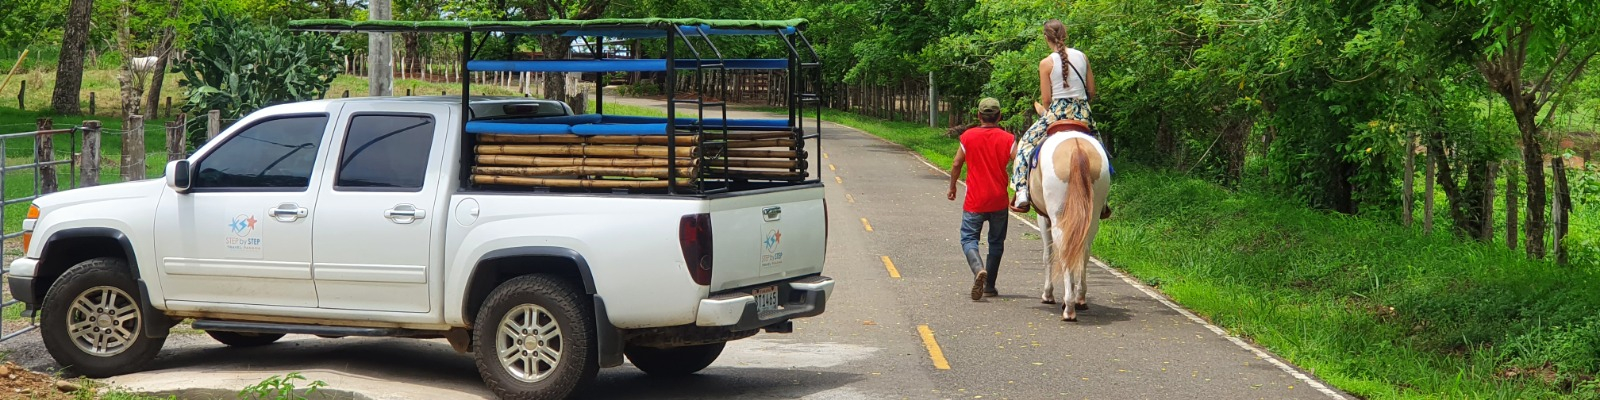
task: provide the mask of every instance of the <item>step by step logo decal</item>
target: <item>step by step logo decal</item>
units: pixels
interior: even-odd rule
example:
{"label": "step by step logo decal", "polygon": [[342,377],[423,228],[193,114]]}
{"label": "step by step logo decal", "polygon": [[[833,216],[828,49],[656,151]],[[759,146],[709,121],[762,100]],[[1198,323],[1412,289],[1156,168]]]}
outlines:
{"label": "step by step logo decal", "polygon": [[243,258],[261,258],[262,242],[261,228],[265,227],[253,213],[238,213],[229,219],[227,226],[229,233],[224,236],[223,240],[226,252],[230,257]]}
{"label": "step by step logo decal", "polygon": [[782,243],[782,233],[778,230],[774,229],[768,231],[761,243],[762,247],[761,267],[766,268],[781,265],[783,260]]}

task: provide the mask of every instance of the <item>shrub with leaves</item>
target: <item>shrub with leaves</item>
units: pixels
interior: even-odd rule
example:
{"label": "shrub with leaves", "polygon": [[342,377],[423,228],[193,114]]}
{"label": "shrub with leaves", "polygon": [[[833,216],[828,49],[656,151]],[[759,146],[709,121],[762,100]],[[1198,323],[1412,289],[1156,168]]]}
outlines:
{"label": "shrub with leaves", "polygon": [[[202,115],[210,110],[219,110],[223,119],[234,119],[269,105],[286,102],[309,100],[324,95],[341,69],[339,58],[345,51],[335,36],[316,34],[293,34],[281,28],[260,25],[241,16],[210,8],[203,11],[203,19],[193,30],[193,36],[185,50],[187,56],[176,66],[183,75],[179,82],[185,89],[187,100],[184,110],[192,115]],[[195,130],[190,132],[190,143],[197,145],[204,142],[203,125],[197,138]]]}
{"label": "shrub with leaves", "polygon": [[297,386],[297,381],[303,381],[307,379],[298,372],[293,372],[281,377],[275,375],[256,384],[245,388],[238,393],[238,398],[253,400],[307,400],[304,396],[313,394],[319,389],[326,386],[325,382],[319,380],[311,382],[305,387],[303,394]]}

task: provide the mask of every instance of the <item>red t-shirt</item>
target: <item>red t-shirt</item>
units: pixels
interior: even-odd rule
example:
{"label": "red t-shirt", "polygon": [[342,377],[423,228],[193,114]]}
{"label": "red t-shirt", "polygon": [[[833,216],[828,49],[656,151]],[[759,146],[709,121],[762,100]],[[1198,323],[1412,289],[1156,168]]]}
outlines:
{"label": "red t-shirt", "polygon": [[984,213],[1006,210],[1008,201],[1006,167],[1013,158],[1012,148],[1015,140],[1012,134],[998,127],[988,128],[979,126],[967,130],[959,137],[968,168],[967,177],[967,192],[963,206],[965,212]]}

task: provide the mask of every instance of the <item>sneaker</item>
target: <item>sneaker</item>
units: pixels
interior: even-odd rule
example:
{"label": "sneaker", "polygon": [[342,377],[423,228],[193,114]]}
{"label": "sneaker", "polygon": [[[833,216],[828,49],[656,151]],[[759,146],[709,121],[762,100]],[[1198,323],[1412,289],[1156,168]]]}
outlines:
{"label": "sneaker", "polygon": [[975,301],[980,300],[983,296],[983,291],[988,275],[987,271],[979,271],[976,275],[970,295],[971,299]]}
{"label": "sneaker", "polygon": [[983,292],[983,297],[994,297],[999,295],[996,289],[995,289],[989,288],[991,289],[985,289]]}

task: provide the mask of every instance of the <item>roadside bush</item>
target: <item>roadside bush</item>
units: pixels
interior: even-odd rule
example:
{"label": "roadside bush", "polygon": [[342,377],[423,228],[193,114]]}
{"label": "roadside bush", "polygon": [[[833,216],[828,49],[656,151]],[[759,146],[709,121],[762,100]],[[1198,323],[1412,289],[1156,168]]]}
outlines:
{"label": "roadside bush", "polygon": [[1147,282],[1160,282],[1163,291],[1230,331],[1252,339],[1345,390],[1367,398],[1426,396],[1485,398],[1595,397],[1600,363],[1600,292],[1589,290],[1600,277],[1600,271],[1526,259],[1520,252],[1457,238],[1441,230],[1431,235],[1375,217],[1342,215],[1307,209],[1293,200],[1249,191],[1231,191],[1196,178],[1129,165],[1118,165],[1111,202],[1117,205],[1117,217],[1103,223],[1094,249],[1097,256]]}
{"label": "roadside bush", "polygon": [[[334,79],[341,70],[339,57],[345,52],[336,36],[319,34],[292,34],[280,28],[260,25],[244,17],[209,8],[203,11],[203,19],[193,30],[193,37],[187,44],[186,57],[175,66],[184,76],[178,83],[184,87],[187,101],[183,108],[189,115],[203,115],[210,110],[219,110],[225,119],[235,119],[266,106],[278,103],[308,100],[324,96]],[[198,146],[205,141],[204,126],[190,128],[190,145]]]}

